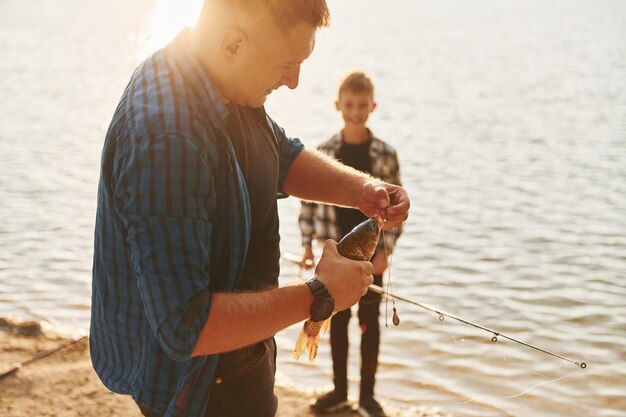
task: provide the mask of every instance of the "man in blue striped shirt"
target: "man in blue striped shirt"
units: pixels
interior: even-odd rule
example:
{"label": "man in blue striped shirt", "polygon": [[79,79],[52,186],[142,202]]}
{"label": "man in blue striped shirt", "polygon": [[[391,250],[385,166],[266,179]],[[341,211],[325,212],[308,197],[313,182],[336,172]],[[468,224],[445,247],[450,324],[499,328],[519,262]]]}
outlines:
{"label": "man in blue striped shirt", "polygon": [[[317,302],[310,283],[278,288],[279,233],[276,197],[291,194],[309,200],[358,208],[367,215],[384,214],[389,229],[401,223],[408,216],[409,198],[403,189],[349,169],[292,139],[266,114],[263,105],[268,94],[284,85],[293,89],[298,85],[300,66],[313,50],[316,28],[326,26],[329,16],[324,0],[206,0],[195,29],[182,31],[168,46],[156,52],[137,68],[122,96],[107,133],[102,156],[95,235],[90,346],[93,365],[104,384],[113,391],[131,395],[145,416],[274,416],[277,410],[276,398],[273,393],[276,349],[272,335],[285,327],[310,317]],[[315,272],[317,288],[325,287],[335,304],[335,310],[342,310],[356,303],[372,281],[370,263],[347,260],[337,253],[335,242],[328,241]]]}

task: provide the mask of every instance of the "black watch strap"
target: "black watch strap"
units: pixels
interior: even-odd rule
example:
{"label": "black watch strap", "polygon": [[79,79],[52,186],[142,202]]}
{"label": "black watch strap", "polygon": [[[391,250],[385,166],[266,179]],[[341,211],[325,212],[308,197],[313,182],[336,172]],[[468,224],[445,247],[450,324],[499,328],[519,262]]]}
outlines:
{"label": "black watch strap", "polygon": [[328,319],[334,310],[335,302],[327,289],[321,281],[320,281],[315,277],[306,281],[315,299],[311,307],[311,321],[320,321]]}
{"label": "black watch strap", "polygon": [[324,298],[327,296],[331,296],[324,284],[315,277],[314,277],[304,282],[308,285],[317,302],[320,299]]}

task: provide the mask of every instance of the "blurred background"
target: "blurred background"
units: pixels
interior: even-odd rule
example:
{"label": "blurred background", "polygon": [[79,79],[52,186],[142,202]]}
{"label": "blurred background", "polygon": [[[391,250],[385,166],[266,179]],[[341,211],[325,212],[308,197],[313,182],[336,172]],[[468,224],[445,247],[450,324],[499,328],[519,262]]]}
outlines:
{"label": "blurred background", "polygon": [[[418,405],[438,406],[459,416],[625,416],[626,404],[626,3],[620,0],[443,0],[329,0],[333,27],[319,32],[315,51],[303,67],[300,86],[294,92],[284,88],[270,96],[265,108],[289,134],[314,147],[343,126],[333,103],[341,76],[356,68],[372,74],[379,107],[370,120],[370,128],[399,151],[403,183],[412,196],[411,214],[393,257],[392,276],[395,293],[437,307],[589,365],[585,369],[504,340],[492,343],[488,334],[398,301],[401,326],[386,328],[383,302],[381,359],[376,390],[385,403],[408,408]],[[132,71],[149,53],[166,44],[183,26],[193,24],[201,2],[167,0],[103,1],[87,0],[0,0],[0,315],[39,320],[66,330],[83,331],[89,326],[93,232],[100,153],[109,121]],[[291,354],[300,323],[278,334],[280,382],[307,390],[329,388],[332,376],[328,336],[324,337],[315,364],[293,360]],[[280,202],[282,252],[301,255],[297,215],[300,201],[292,198]],[[350,362],[351,395],[358,390],[358,319],[352,317]],[[281,284],[296,280],[298,267],[285,261]]]}

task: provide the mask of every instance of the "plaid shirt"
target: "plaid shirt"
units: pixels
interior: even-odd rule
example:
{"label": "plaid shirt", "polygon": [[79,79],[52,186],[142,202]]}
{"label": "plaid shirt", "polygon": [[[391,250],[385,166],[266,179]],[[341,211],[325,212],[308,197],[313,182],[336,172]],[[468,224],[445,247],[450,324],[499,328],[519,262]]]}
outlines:
{"label": "plaid shirt", "polygon": [[[228,292],[235,289],[242,271],[251,231],[251,217],[249,195],[231,142],[224,126],[228,111],[201,65],[193,54],[187,40],[188,32],[184,30],[174,41],[139,66],[124,92],[107,133],[102,155],[95,233],[90,340],[91,359],[95,370],[105,385],[113,391],[130,395],[140,404],[166,417],[204,415],[213,382],[218,355],[190,357],[210,312],[212,291]],[[289,165],[304,147],[299,141],[288,139],[281,128],[267,117],[268,126],[277,143],[279,170],[277,193],[281,190]]]}
{"label": "plaid shirt", "polygon": [[[299,224],[301,232],[303,246],[310,246],[314,238],[321,242],[328,239],[339,240],[341,237],[337,221],[335,206],[312,203],[303,201],[299,217]],[[398,157],[394,148],[376,137],[370,131],[371,141],[369,149],[369,155],[371,159],[372,175],[386,182],[394,184],[401,185]],[[330,156],[335,158],[343,143],[341,133],[338,133],[317,147],[319,150]],[[384,232],[384,242],[380,239],[377,250],[383,250],[385,245],[389,254],[393,251],[397,239],[402,231],[402,226],[389,231]]]}

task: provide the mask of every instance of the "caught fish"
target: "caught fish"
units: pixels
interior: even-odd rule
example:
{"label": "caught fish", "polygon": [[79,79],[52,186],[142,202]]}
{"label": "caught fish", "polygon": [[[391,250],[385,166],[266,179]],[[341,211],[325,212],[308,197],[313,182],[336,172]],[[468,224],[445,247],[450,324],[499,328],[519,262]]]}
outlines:
{"label": "caught fish", "polygon": [[[338,244],[337,249],[339,254],[353,260],[366,261],[370,260],[375,253],[383,223],[383,220],[378,216],[374,216],[357,225],[354,229],[344,236]],[[309,351],[309,359],[312,363],[316,356],[318,348],[318,343],[321,332],[325,333],[329,327],[332,315],[327,320],[316,322],[307,319],[297,340],[294,350],[294,358],[298,359],[304,352]]]}

